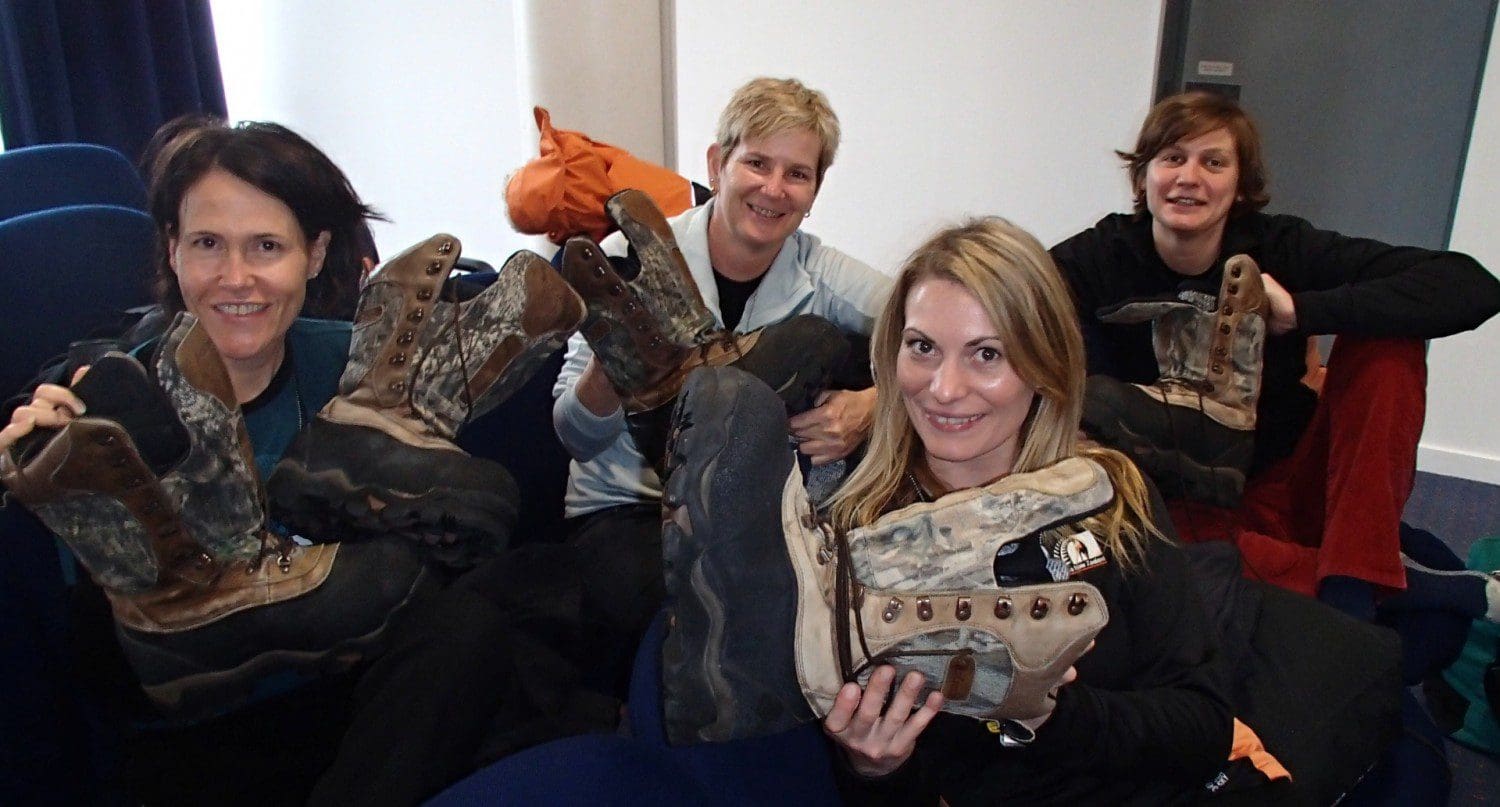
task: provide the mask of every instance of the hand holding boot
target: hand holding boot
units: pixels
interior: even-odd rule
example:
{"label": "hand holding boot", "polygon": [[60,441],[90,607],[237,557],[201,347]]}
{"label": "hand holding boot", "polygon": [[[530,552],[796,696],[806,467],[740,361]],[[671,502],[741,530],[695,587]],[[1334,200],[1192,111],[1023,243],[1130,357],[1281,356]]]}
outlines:
{"label": "hand holding boot", "polygon": [[874,779],[888,775],[902,766],[915,750],[916,740],[942,708],[944,698],[939,691],[931,691],[917,709],[917,699],[924,688],[925,678],[918,672],[909,672],[893,694],[891,690],[895,677],[894,667],[880,666],[863,689],[856,683],[848,683],[839,692],[832,710],[823,721],[824,732],[844,751],[853,770],[862,776]]}

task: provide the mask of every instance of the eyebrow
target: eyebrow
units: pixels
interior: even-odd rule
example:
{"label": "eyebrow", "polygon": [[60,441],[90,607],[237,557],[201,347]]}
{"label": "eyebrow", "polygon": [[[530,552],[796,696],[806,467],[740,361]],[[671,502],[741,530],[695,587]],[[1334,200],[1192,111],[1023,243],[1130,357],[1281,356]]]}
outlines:
{"label": "eyebrow", "polygon": [[[991,341],[1000,342],[1003,346],[1003,341],[999,335],[987,335],[974,338],[965,343],[963,347],[970,347],[977,346],[987,341]],[[924,332],[917,328],[909,327],[903,328],[903,335],[909,332],[931,341],[931,337]]]}

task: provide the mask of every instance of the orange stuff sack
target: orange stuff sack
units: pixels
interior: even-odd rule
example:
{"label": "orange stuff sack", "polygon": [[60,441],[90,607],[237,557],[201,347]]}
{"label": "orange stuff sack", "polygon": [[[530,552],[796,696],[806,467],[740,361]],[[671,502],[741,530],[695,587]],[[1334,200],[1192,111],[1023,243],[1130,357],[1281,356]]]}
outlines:
{"label": "orange stuff sack", "polygon": [[631,187],[649,194],[666,216],[677,215],[692,206],[693,193],[690,181],[661,166],[639,159],[623,149],[594,140],[579,132],[553,128],[548,111],[539,105],[533,109],[540,134],[539,154],[512,175],[504,192],[509,217],[517,232],[545,236],[558,246],[573,235],[585,234],[598,241],[614,228],[604,211],[605,200],[617,192]]}

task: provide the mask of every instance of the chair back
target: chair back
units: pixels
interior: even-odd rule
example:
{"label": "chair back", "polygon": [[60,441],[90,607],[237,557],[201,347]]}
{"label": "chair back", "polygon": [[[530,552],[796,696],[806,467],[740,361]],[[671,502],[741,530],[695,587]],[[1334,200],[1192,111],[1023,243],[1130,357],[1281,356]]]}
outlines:
{"label": "chair back", "polygon": [[88,204],[115,205],[145,212],[147,202],[145,185],[133,165],[118,152],[104,146],[82,143],[33,145],[0,153],[0,221],[20,215],[58,207]]}
{"label": "chair back", "polygon": [[155,233],[153,220],[140,210],[108,205],[77,205],[31,213],[0,221],[0,298],[4,307],[0,337],[6,349],[6,359],[0,366],[0,397],[18,391],[48,358],[66,351],[70,342],[87,337],[96,328],[117,321],[124,310],[149,302],[149,277],[152,264]]}

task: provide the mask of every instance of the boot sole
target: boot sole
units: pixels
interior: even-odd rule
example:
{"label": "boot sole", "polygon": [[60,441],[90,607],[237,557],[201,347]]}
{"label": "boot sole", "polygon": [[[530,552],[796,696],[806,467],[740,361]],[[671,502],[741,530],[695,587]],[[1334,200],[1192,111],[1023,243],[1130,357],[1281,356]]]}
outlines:
{"label": "boot sole", "polygon": [[[329,648],[306,650],[281,649],[260,654],[232,668],[188,675],[160,684],[142,684],[142,689],[150,700],[173,719],[191,721],[230,711],[246,702],[265,678],[281,671],[330,675],[342,672],[375,655],[384,648],[386,636],[391,625],[404,616],[408,606],[426,590],[435,587],[430,572],[424,568],[418,571],[404,596],[376,628],[362,635],[341,640]],[[144,652],[162,653],[160,649],[134,639],[135,632],[116,625],[116,632],[122,643],[134,646],[144,646]],[[241,612],[252,616],[256,612]]]}
{"label": "boot sole", "polygon": [[[781,403],[763,383],[734,368],[713,368],[692,374],[679,400],[676,431],[669,445],[669,469],[664,500],[663,548],[666,588],[672,600],[672,618],[662,652],[665,726],[671,744],[731,740],[780,732],[813,719],[796,678],[793,645],[797,597],[796,580],[779,530],[781,494],[788,476],[795,468],[790,447],[767,446],[752,420],[760,407],[784,421]],[[729,500],[753,513],[763,512],[776,529],[713,512],[712,501]],[[774,482],[763,486],[746,483],[746,475],[765,475]],[[694,413],[695,401],[730,402]]]}
{"label": "boot sole", "polygon": [[[1253,438],[1246,439],[1244,448],[1232,447],[1221,451],[1214,457],[1200,458],[1189,452],[1186,441],[1175,439],[1177,430],[1166,411],[1160,411],[1159,416],[1168,420],[1167,428],[1173,435],[1173,446],[1163,447],[1159,440],[1132,428],[1129,413],[1133,407],[1120,399],[1120,395],[1140,395],[1147,407],[1163,410],[1166,405],[1128,384],[1111,380],[1111,386],[1117,385],[1124,391],[1104,389],[1096,376],[1090,378],[1084,403],[1083,424],[1105,444],[1126,453],[1154,480],[1165,495],[1185,498],[1225,507],[1237,506],[1243,491],[1253,448]],[[1210,422],[1203,427],[1219,432],[1233,431]]]}
{"label": "boot sole", "polygon": [[395,535],[443,550],[443,561],[467,566],[504,549],[518,516],[519,494],[512,478],[501,465],[456,451],[416,448],[376,430],[316,419],[312,427],[298,435],[266,485],[272,516],[297,532],[319,540],[359,539]]}

